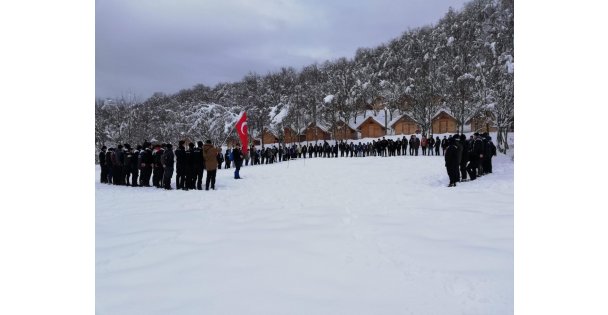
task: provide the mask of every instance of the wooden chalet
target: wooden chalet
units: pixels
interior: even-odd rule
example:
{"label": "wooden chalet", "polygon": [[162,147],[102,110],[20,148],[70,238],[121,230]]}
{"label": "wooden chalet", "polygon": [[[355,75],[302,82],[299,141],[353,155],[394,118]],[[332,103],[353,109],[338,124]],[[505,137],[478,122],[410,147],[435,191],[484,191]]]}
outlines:
{"label": "wooden chalet", "polygon": [[468,121],[467,120],[466,124],[470,125],[470,132],[495,132],[499,129],[494,125],[493,114],[490,112],[480,112]]}
{"label": "wooden chalet", "polygon": [[409,135],[414,134],[422,128],[409,116],[404,114],[399,118],[388,126],[393,129],[395,135]]}
{"label": "wooden chalet", "polygon": [[357,131],[344,121],[341,120],[336,123],[332,129],[333,133],[333,136],[334,140],[340,140],[357,139]]}
{"label": "wooden chalet", "polygon": [[331,135],[330,133],[326,128],[322,127],[315,123],[310,123],[304,132],[306,138],[304,139],[307,141],[331,140]]}
{"label": "wooden chalet", "polygon": [[371,116],[364,119],[358,127],[358,129],[361,133],[361,138],[376,138],[381,137],[386,135],[386,128],[380,123]]}
{"label": "wooden chalet", "polygon": [[261,139],[263,144],[268,144],[277,143],[279,142],[279,138],[272,132],[265,128],[260,136]]}
{"label": "wooden chalet", "polygon": [[284,139],[284,143],[288,143],[299,142],[300,140],[300,138],[298,134],[295,130],[290,127],[284,127],[283,132]]}
{"label": "wooden chalet", "polygon": [[454,133],[458,132],[458,122],[454,117],[444,110],[440,110],[432,119],[432,134]]}

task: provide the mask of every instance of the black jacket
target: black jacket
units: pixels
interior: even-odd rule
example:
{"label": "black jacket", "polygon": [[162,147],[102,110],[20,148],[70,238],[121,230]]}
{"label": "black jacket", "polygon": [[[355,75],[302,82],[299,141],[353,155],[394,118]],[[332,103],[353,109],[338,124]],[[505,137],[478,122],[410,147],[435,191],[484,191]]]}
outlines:
{"label": "black jacket", "polygon": [[165,150],[165,151],[161,157],[161,162],[163,166],[164,167],[173,169],[174,165],[174,154],[172,149],[167,149],[169,150]]}
{"label": "black jacket", "polygon": [[237,148],[234,148],[232,152],[233,156],[233,160],[236,167],[238,167],[242,166],[243,158],[243,156],[241,150]]}
{"label": "black jacket", "polygon": [[452,144],[453,145],[448,145],[445,152],[445,166],[450,169],[453,168],[458,168],[459,166],[458,147],[457,149],[456,145]]}
{"label": "black jacket", "polygon": [[102,165],[102,167],[106,165],[106,153],[105,151],[101,151],[99,154],[98,159],[99,157],[99,163],[101,167]]}
{"label": "black jacket", "polygon": [[183,169],[185,169],[187,163],[186,158],[186,154],[185,147],[181,146],[179,146],[178,149],[176,149],[174,153],[176,160],[176,165],[177,169],[181,171]]}

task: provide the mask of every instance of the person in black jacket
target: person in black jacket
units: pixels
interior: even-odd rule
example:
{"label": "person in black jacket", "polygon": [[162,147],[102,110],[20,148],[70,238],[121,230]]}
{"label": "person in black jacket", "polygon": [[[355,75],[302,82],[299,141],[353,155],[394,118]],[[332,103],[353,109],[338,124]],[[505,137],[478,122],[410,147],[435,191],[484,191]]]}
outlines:
{"label": "person in black jacket", "polygon": [[483,148],[484,148],[483,159],[483,175],[491,173],[491,167],[492,147],[493,143],[491,142],[489,134],[487,132],[483,134],[482,141],[484,145]]}
{"label": "person in black jacket", "polygon": [[106,146],[102,146],[101,150],[98,156],[101,171],[100,178],[100,182],[103,183],[108,183],[108,178],[106,162],[106,158],[107,148]]}
{"label": "person in black jacket", "polygon": [[169,142],[165,147],[164,153],[161,157],[161,163],[163,167],[164,171],[163,176],[163,188],[167,190],[172,190],[171,185],[171,179],[173,175],[174,165],[174,154],[172,148],[172,146]]}
{"label": "person in black jacket", "polygon": [[[130,145],[125,143],[124,147],[125,147],[124,155],[123,172],[124,182],[126,186],[130,186],[131,185],[130,180],[132,174],[131,169],[133,159],[137,159],[136,158]],[[135,183],[135,181],[132,182]]]}
{"label": "person in black jacket", "polygon": [[493,142],[491,137],[489,135],[488,138],[488,143],[490,148],[488,158],[487,171],[488,173],[492,173],[492,157],[495,156],[496,156],[496,147]]}
{"label": "person in black jacket", "polygon": [[469,150],[470,154],[469,155],[469,163],[467,166],[467,171],[471,181],[477,179],[477,170],[479,166],[479,162],[483,155],[482,148],[482,144],[478,133],[475,133],[474,136],[473,141],[470,145]]}
{"label": "person in black jacket", "polygon": [[192,155],[193,163],[193,170],[194,180],[196,183],[196,190],[202,190],[202,186],[204,167],[204,162],[202,148],[203,150],[203,142],[198,140],[197,146],[193,151],[193,157]]}
{"label": "person in black jacket", "polygon": [[458,153],[458,149],[455,144],[455,139],[451,136],[447,141],[447,146],[445,152],[445,167],[446,167],[450,182],[448,187],[455,187],[458,180],[459,174]]}
{"label": "person in black jacket", "polygon": [[435,149],[435,155],[438,156],[439,156],[440,149],[441,145],[441,141],[438,135],[435,140],[435,145],[434,143]]}
{"label": "person in black jacket", "polygon": [[139,183],[138,179],[139,175],[139,157],[142,147],[141,145],[137,145],[135,150],[133,152],[130,163],[129,172],[131,173],[132,181],[132,186],[135,187],[139,187]]}
{"label": "person in black jacket", "polygon": [[163,148],[160,144],[156,144],[152,152],[153,162],[153,175],[152,180],[153,186],[158,188],[162,188],[162,180],[164,172],[164,170],[161,162],[161,158],[164,152]]}
{"label": "person in black jacket", "polygon": [[122,144],[118,144],[112,155],[113,180],[113,185],[123,185],[124,179],[123,171],[124,155],[123,148]]}
{"label": "person in black jacket", "polygon": [[[222,164],[224,161],[224,156],[222,152],[221,153],[221,148],[218,148],[217,159],[218,165],[218,169],[222,169]],[[263,156],[262,159],[263,161]]]}
{"label": "person in black jacket", "polygon": [[185,181],[186,190],[195,189],[194,181],[194,173],[193,169],[194,161],[194,143],[190,142],[188,145],[188,150],[187,148],[185,152],[186,168],[186,183]]}
{"label": "person in black jacket", "polygon": [[109,148],[107,153],[106,154],[105,159],[105,163],[107,171],[107,183],[109,184],[113,184],[113,180],[112,163],[111,159],[112,159],[114,148]]}
{"label": "person in black jacket", "polygon": [[239,172],[242,165],[243,157],[241,150],[237,147],[235,147],[232,151],[235,169],[234,176],[235,179],[241,179]]}
{"label": "person in black jacket", "polygon": [[[466,168],[469,156],[469,149],[467,140],[465,135],[461,134],[458,140],[459,140],[462,147],[462,151],[460,167],[461,181],[467,181],[467,173]],[[436,146],[437,150],[436,151],[438,154],[439,150],[439,146]]]}
{"label": "person in black jacket", "polygon": [[178,142],[178,147],[174,153],[176,161],[176,189],[182,189],[187,190],[186,179],[186,163],[187,165],[186,156],[186,151],[184,146],[185,142],[183,139]]}
{"label": "person in black jacket", "polygon": [[140,153],[141,160],[140,167],[141,174],[140,179],[140,185],[146,187],[150,187],[150,180],[152,172],[153,160],[152,154],[151,143],[145,141],[143,145],[143,149]]}
{"label": "person in black jacket", "polygon": [[231,150],[228,148],[227,147],[224,158],[225,164],[225,169],[229,169],[231,165],[231,161],[229,157]]}

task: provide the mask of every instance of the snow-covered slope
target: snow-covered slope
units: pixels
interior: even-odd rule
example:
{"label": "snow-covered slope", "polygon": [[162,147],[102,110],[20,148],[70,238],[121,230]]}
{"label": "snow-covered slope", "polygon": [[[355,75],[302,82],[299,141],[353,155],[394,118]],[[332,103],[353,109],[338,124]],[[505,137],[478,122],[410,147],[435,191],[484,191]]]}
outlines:
{"label": "snow-covered slope", "polygon": [[449,189],[442,156],[403,157],[323,158],[299,160],[270,165],[244,167],[241,171],[242,180],[232,180],[232,170],[218,170],[217,191],[166,191],[162,189],[119,187],[96,183],[96,314],[476,314],[513,314],[513,275],[513,161],[505,155],[494,158],[494,174]]}

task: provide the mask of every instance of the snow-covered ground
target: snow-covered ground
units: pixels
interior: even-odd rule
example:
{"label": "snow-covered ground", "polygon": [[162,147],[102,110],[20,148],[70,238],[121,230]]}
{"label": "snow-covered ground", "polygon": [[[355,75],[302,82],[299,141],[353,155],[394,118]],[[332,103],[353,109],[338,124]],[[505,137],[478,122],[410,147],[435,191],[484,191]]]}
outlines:
{"label": "snow-covered ground", "polygon": [[442,156],[402,157],[322,158],[299,160],[270,165],[244,167],[241,171],[242,180],[233,180],[233,170],[218,170],[216,191],[166,191],[161,189],[112,186],[96,183],[96,314],[502,314],[512,314],[514,309],[513,230],[514,188],[514,161],[503,154],[493,159],[494,173],[449,189]]}

